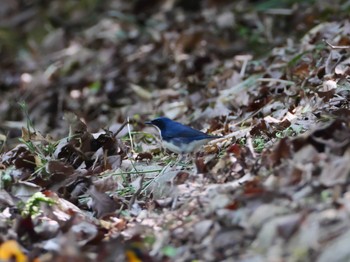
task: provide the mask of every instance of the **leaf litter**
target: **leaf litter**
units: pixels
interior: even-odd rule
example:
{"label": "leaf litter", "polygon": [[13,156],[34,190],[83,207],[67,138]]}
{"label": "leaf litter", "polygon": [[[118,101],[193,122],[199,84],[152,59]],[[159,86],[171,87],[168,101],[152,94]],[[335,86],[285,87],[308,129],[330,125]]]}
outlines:
{"label": "leaf litter", "polygon": [[[28,13],[14,2],[2,11],[0,21],[6,29],[1,37],[13,39],[8,30],[20,30],[26,34],[26,44],[15,43],[22,51],[17,54],[11,45],[2,45],[8,52],[2,55],[0,79],[2,88],[0,138],[0,225],[3,233],[0,237],[0,260],[35,261],[280,261],[347,261],[350,255],[346,245],[349,233],[348,210],[350,162],[349,59],[349,21],[340,16],[338,21],[322,22],[314,18],[321,6],[303,10],[303,2],[282,10],[260,5],[258,10],[251,10],[246,2],[214,1],[193,2],[175,1],[134,2],[110,1],[106,8],[92,2],[90,6],[66,6],[55,1],[47,7],[32,3]],[[214,141],[197,153],[180,162],[172,155],[160,148],[157,134],[144,125],[144,121],[161,114],[200,129],[224,137]],[[291,20],[303,17],[295,29],[295,35],[285,35]],[[40,18],[55,21],[45,33],[38,25]],[[34,17],[32,13],[41,12],[47,8],[47,17]],[[28,106],[19,111],[18,95]],[[83,20],[94,9],[97,16],[88,21]],[[32,21],[23,29],[18,28],[20,21]],[[55,12],[66,17],[67,22],[56,16]],[[13,18],[4,23],[4,16]]]}

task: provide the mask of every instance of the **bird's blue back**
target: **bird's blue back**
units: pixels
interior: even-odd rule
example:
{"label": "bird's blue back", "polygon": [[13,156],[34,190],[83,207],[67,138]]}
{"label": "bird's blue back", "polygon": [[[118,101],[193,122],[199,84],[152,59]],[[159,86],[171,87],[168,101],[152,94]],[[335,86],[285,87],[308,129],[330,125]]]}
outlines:
{"label": "bird's blue back", "polygon": [[198,130],[196,130],[188,126],[183,125],[180,123],[171,120],[167,118],[158,118],[157,121],[162,121],[163,125],[158,128],[160,128],[162,137],[166,139],[177,138],[186,138],[196,140],[204,139],[208,138],[212,138],[213,136],[208,135]]}

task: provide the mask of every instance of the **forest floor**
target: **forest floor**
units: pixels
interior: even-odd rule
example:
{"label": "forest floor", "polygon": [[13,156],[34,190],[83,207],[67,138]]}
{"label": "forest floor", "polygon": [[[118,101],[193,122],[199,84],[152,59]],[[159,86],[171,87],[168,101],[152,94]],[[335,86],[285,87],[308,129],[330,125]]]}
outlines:
{"label": "forest floor", "polygon": [[[0,27],[0,261],[240,261],[245,262],[350,261],[350,101],[350,36],[349,3],[342,1],[331,3],[323,1],[184,1],[178,0],[156,1],[97,1],[22,1],[10,0],[1,4]],[[224,137],[213,141],[185,161],[176,162],[177,156],[161,148],[156,130],[143,123],[158,116],[165,116],[203,131]]]}

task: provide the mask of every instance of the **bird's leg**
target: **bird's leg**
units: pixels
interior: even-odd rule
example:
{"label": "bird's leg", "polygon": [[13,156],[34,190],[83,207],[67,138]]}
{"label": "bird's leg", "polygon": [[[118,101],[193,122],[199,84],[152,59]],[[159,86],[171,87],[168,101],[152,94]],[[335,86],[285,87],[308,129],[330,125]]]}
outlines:
{"label": "bird's leg", "polygon": [[175,168],[176,166],[176,165],[180,163],[184,157],[184,154],[180,153],[182,154],[178,154],[178,156],[176,160],[173,165]]}
{"label": "bird's leg", "polygon": [[193,165],[195,162],[195,158],[193,153],[186,153],[188,154],[183,154],[182,153],[181,158],[179,162],[181,163],[182,167],[186,167],[185,168],[192,163]]}
{"label": "bird's leg", "polygon": [[193,152],[189,154],[190,162],[193,162],[191,163],[195,164],[196,155],[197,154]]}
{"label": "bird's leg", "polygon": [[181,156],[181,160],[184,166],[185,165],[186,165],[192,162],[194,162],[193,153],[190,153],[186,154],[182,154]]}

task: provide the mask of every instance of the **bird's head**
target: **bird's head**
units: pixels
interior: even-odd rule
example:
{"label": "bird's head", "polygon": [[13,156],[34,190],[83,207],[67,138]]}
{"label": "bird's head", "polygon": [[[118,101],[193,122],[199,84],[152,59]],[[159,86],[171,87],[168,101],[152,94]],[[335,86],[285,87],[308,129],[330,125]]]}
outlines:
{"label": "bird's head", "polygon": [[168,118],[164,117],[161,117],[157,118],[147,122],[144,123],[146,124],[150,124],[157,127],[158,128],[162,131],[163,130],[173,122],[173,121]]}

